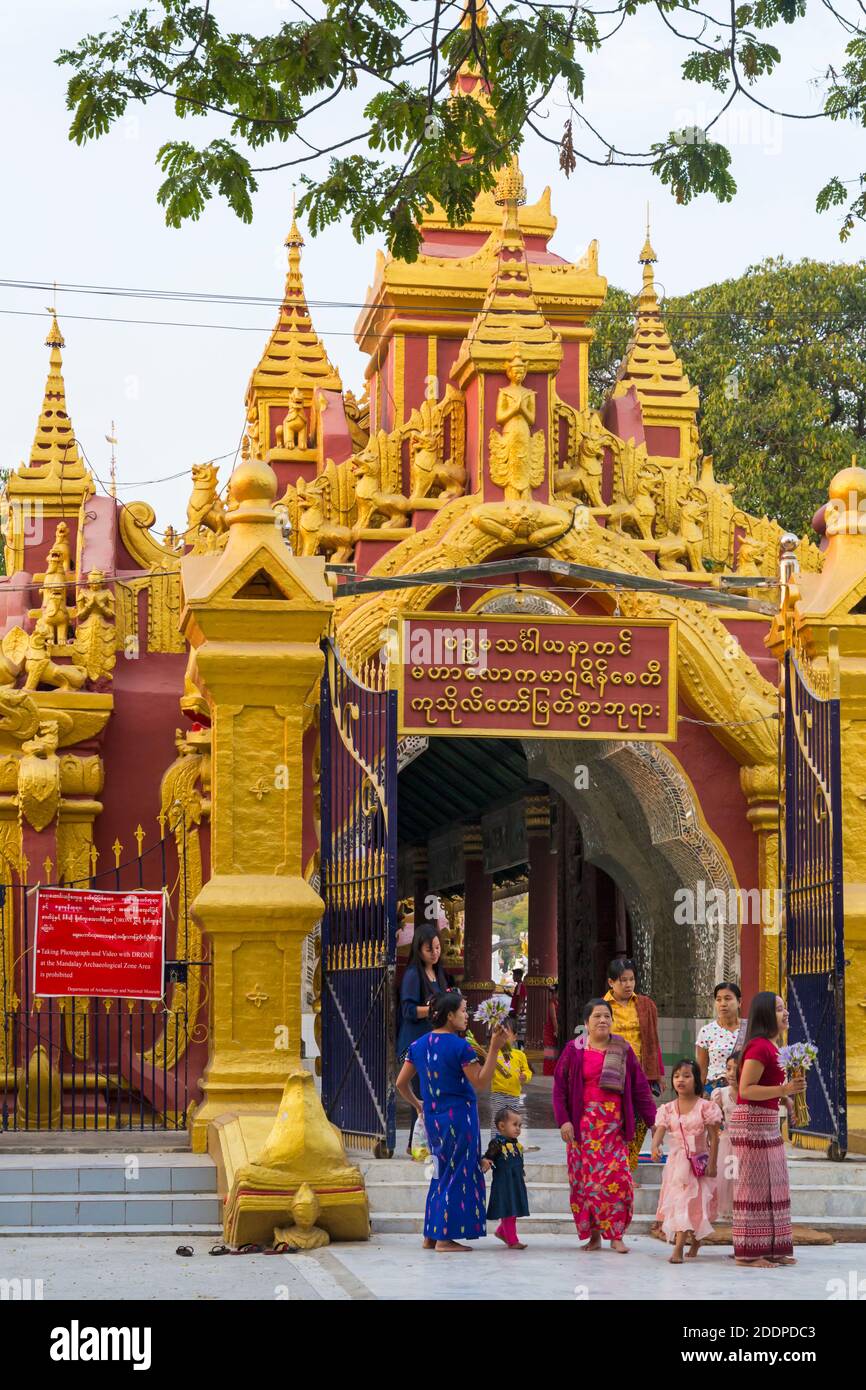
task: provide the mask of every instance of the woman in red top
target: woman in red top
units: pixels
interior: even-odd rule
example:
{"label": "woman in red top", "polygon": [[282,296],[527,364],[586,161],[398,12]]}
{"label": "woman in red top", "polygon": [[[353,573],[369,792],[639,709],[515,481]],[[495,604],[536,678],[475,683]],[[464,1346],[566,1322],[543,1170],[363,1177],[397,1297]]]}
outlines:
{"label": "woman in red top", "polygon": [[732,1113],[728,1131],[735,1162],[733,1197],[733,1241],[736,1264],[763,1267],[794,1264],[787,1164],[780,1130],[779,1101],[805,1089],[803,1077],[786,1082],[784,1071],[779,1062],[777,1046],[788,1026],[788,1014],[783,998],[768,991],[758,993],[752,1000],[743,1050],[739,1060],[738,1102]]}

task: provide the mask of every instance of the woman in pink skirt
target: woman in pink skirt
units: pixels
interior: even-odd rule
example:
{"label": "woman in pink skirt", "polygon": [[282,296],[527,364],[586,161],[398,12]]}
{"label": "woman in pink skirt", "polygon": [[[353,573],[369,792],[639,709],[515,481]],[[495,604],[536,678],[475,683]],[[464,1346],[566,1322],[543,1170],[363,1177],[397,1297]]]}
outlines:
{"label": "woman in pink skirt", "polygon": [[[658,1108],[652,1143],[652,1159],[657,1163],[660,1158],[660,1146],[667,1131],[670,1143],[656,1216],[666,1240],[675,1244],[670,1263],[682,1263],[685,1244],[689,1241],[688,1258],[696,1258],[702,1240],[712,1233],[716,1207],[716,1163],[722,1112],[714,1102],[703,1099],[700,1070],[696,1061],[685,1059],[677,1063],[672,1075],[672,1083],[677,1099]],[[691,1160],[697,1158],[706,1171],[701,1177],[694,1170]]]}

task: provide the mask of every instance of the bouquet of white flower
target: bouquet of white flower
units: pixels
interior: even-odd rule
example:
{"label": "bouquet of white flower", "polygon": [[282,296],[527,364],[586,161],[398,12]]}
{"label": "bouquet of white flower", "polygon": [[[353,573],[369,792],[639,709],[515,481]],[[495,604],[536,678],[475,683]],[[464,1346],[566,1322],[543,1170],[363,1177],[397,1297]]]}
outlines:
{"label": "bouquet of white flower", "polygon": [[[784,1046],[779,1049],[779,1061],[789,1078],[804,1076],[816,1061],[818,1055],[817,1048],[811,1043],[798,1042]],[[793,1098],[794,1104],[794,1128],[805,1129],[811,1121],[805,1091],[797,1093]]]}
{"label": "bouquet of white flower", "polygon": [[473,1016],[474,1020],[485,1024],[491,1031],[500,1026],[511,1010],[511,999],[505,995],[493,995],[478,1006]]}

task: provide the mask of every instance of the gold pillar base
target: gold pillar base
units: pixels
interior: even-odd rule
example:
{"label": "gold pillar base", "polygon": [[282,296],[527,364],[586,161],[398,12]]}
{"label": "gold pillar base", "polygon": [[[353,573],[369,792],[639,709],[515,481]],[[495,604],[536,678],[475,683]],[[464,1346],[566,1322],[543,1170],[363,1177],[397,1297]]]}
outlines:
{"label": "gold pillar base", "polygon": [[315,1194],[320,1209],[315,1221],[334,1240],[357,1240],[370,1238],[368,1202],[360,1169],[348,1162],[338,1130],[327,1119],[311,1074],[296,1061],[284,1089],[277,1116],[254,1162],[248,1147],[260,1123],[227,1116],[210,1128],[211,1151],[219,1149],[218,1164],[229,1192],[224,1211],[225,1242],[233,1246],[273,1242],[275,1228],[291,1225],[293,1201],[301,1185],[308,1184]]}

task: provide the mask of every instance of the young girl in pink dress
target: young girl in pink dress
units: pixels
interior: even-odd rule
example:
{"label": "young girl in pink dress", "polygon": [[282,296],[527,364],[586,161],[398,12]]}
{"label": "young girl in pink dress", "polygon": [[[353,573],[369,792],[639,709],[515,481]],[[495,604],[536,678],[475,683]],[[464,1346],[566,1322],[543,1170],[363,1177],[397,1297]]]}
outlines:
{"label": "young girl in pink dress", "polygon": [[719,1140],[717,1159],[717,1169],[716,1190],[717,1195],[716,1220],[730,1222],[732,1218],[734,1160],[729,1131],[730,1118],[737,1101],[738,1093],[737,1070],[739,1053],[727,1058],[726,1069],[727,1085],[716,1090],[715,1099],[722,1112],[724,1124]]}
{"label": "young girl in pink dress", "polygon": [[[682,1263],[685,1244],[689,1241],[688,1258],[696,1258],[701,1241],[712,1233],[716,1207],[716,1171],[718,1143],[722,1112],[716,1103],[703,1099],[700,1071],[696,1061],[685,1059],[677,1063],[672,1075],[672,1083],[677,1099],[658,1108],[652,1143],[652,1160],[659,1162],[661,1143],[667,1130],[670,1142],[656,1217],[666,1239],[675,1244],[670,1263]],[[698,1155],[707,1155],[705,1176],[696,1176],[689,1159]]]}

